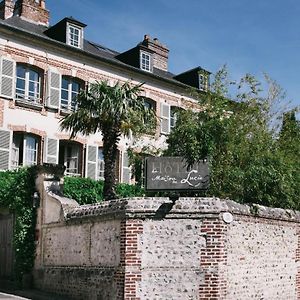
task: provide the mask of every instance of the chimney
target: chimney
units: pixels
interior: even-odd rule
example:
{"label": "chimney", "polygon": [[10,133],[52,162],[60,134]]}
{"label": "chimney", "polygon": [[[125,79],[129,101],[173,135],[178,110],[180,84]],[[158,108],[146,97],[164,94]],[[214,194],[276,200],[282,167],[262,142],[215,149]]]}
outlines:
{"label": "chimney", "polygon": [[45,0],[17,0],[15,6],[14,14],[19,16],[27,21],[38,24],[42,25],[49,26],[49,12],[45,7]]}
{"label": "chimney", "polygon": [[143,39],[142,45],[153,51],[154,51],[153,58],[153,66],[159,69],[166,71],[168,71],[168,58],[169,50],[166,45],[164,45],[156,38],[152,39],[149,35],[144,35],[144,41]]}
{"label": "chimney", "polygon": [[3,0],[0,4],[0,19],[2,19],[4,20],[9,18],[13,16],[15,3],[13,0]]}

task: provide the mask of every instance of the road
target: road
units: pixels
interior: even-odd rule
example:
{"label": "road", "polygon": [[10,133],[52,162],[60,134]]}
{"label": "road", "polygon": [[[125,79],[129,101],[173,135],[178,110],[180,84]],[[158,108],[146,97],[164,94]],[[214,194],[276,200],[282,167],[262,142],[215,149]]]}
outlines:
{"label": "road", "polygon": [[1,300],[8,299],[23,300],[27,300],[30,298],[23,298],[25,297],[16,296],[11,294],[1,293],[0,291],[0,298]]}

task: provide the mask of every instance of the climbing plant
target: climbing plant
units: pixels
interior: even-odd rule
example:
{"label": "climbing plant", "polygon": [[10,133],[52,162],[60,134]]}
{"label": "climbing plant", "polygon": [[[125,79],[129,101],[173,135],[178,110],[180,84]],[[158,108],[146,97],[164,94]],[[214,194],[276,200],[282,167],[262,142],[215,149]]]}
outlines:
{"label": "climbing plant", "polygon": [[14,252],[14,279],[20,282],[24,274],[29,273],[32,269],[34,261],[35,246],[34,243],[34,236],[36,217],[35,209],[33,208],[32,201],[33,194],[35,190],[35,172],[34,168],[23,168],[16,171],[12,171],[0,172],[0,207],[3,208],[8,209],[10,213],[13,213],[15,217],[14,234],[13,238]]}

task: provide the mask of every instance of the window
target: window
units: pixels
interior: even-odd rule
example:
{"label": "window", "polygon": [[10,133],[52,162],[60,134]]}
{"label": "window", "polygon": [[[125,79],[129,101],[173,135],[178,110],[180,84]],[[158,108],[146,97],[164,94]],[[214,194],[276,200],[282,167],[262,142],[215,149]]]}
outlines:
{"label": "window", "polygon": [[40,72],[37,71],[37,70],[25,65],[19,64],[18,63],[16,70],[16,99],[22,99],[36,103],[40,103],[41,95],[41,77]]}
{"label": "window", "polygon": [[151,55],[145,52],[141,51],[140,54],[140,67],[141,69],[146,71],[151,72]]}
{"label": "window", "polygon": [[155,118],[156,112],[156,102],[153,100],[148,98],[144,98],[144,106],[148,109],[153,111],[155,113],[148,118],[144,120],[146,127],[144,133],[152,135],[155,134],[157,124],[156,123],[156,116]]}
{"label": "window", "polygon": [[79,143],[64,141],[60,141],[59,146],[59,164],[63,164],[66,168],[65,173],[67,175],[77,176],[81,176],[82,163],[81,162],[82,147]]}
{"label": "window", "polygon": [[174,127],[175,128],[179,112],[183,109],[182,108],[175,106],[171,106],[170,111],[170,129],[171,131]]}
{"label": "window", "polygon": [[203,91],[207,91],[208,89],[208,76],[204,74],[199,74],[199,90]]}
{"label": "window", "polygon": [[81,48],[82,40],[82,29],[76,26],[69,24],[68,23],[67,41],[68,44],[74,47]]}
{"label": "window", "polygon": [[98,162],[97,171],[98,169],[98,174],[97,178],[101,180],[104,180],[104,159],[103,150],[104,149],[100,148],[98,150],[98,159],[97,164]]}
{"label": "window", "polygon": [[81,86],[80,82],[77,80],[70,77],[64,76],[62,77],[61,90],[61,109],[66,110],[70,110],[74,111],[76,108],[77,97],[79,93]]}
{"label": "window", "polygon": [[40,139],[39,138],[32,135],[25,134],[21,133],[14,133],[13,138],[11,161],[11,165],[13,169],[17,168],[20,166],[29,166],[38,164],[38,155],[39,151]]}
{"label": "window", "polygon": [[171,107],[170,116],[170,129],[172,130],[176,125],[177,117],[177,113],[174,107]]}

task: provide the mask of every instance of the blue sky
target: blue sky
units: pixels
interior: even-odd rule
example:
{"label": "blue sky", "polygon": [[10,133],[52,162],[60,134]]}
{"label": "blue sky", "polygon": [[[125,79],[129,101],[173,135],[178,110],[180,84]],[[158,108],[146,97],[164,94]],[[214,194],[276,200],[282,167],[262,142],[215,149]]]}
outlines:
{"label": "blue sky", "polygon": [[300,0],[194,0],[153,0],[149,1],[141,0],[112,0],[108,1],[90,0],[46,0],[46,6],[50,11],[52,25],[66,16],[71,16],[87,24],[84,36],[88,39],[94,41],[121,52],[129,49],[141,41],[146,33],[156,37],[170,48],[169,70],[177,74],[197,66],[201,66],[214,74],[222,65],[227,64],[232,79],[237,79],[249,72],[261,80],[264,71],[287,91],[287,100],[292,100],[293,105],[300,105]]}

